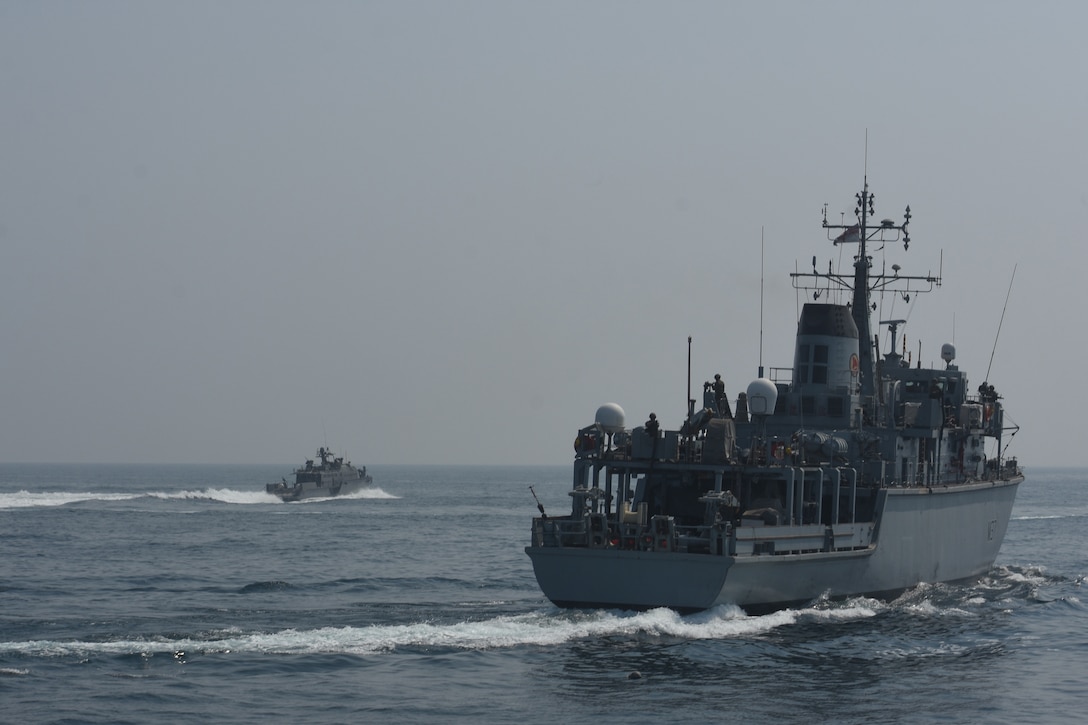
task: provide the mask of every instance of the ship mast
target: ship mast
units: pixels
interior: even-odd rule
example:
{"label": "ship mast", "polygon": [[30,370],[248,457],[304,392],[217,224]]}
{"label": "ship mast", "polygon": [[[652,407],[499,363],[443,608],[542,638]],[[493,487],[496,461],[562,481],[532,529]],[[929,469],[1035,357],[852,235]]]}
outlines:
{"label": "ship mast", "polygon": [[891,273],[873,273],[870,247],[879,245],[877,252],[887,244],[902,240],[905,250],[909,248],[910,238],[908,228],[912,214],[910,208],[906,206],[903,223],[897,225],[892,219],[884,219],[874,226],[870,226],[870,219],[875,217],[875,195],[869,191],[866,173],[862,191],[856,194],[855,224],[833,224],[828,221],[826,203],[823,209],[823,226],[834,245],[858,243],[852,279],[834,270],[829,262],[826,272],[820,272],[814,255],[812,272],[791,273],[795,289],[813,290],[815,300],[833,287],[851,292],[851,315],[858,329],[859,343],[859,381],[861,397],[870,399],[875,395],[877,387],[877,341],[873,333],[870,316],[876,305],[871,301],[872,293],[877,291],[898,294],[908,303],[912,294],[930,291],[941,283],[940,277],[929,274],[919,276],[899,275],[899,265],[893,265]]}
{"label": "ship mast", "polygon": [[868,215],[873,211],[873,196],[868,192],[867,173],[864,178],[863,190],[856,196],[858,203],[855,213],[859,220],[858,238],[859,250],[855,260],[855,268],[852,307],[852,316],[857,327],[859,336],[859,351],[861,394],[868,397],[874,393],[875,379],[875,361],[870,324],[869,309],[870,293],[868,283],[871,260],[867,252]]}

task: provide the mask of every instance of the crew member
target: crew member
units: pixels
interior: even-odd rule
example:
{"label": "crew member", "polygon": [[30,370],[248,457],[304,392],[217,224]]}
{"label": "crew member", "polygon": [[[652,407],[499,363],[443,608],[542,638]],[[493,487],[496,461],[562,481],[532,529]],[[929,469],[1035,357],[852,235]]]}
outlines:
{"label": "crew member", "polygon": [[713,386],[715,397],[716,406],[719,414],[727,418],[733,418],[732,414],[725,392],[725,385],[721,378],[721,374],[715,374]]}
{"label": "crew member", "polygon": [[646,422],[644,428],[647,434],[656,439],[659,434],[659,424],[655,413],[651,412],[649,418]]}

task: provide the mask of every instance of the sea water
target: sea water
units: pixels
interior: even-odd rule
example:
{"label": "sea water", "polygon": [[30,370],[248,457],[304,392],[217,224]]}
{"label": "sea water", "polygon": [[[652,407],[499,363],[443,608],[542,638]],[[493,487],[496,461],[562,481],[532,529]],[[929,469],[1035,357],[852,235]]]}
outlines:
{"label": "sea water", "polygon": [[329,723],[568,723],[573,722],[958,723],[1082,722],[1088,712],[1088,610],[1085,605],[1086,469],[1031,469],[1020,491],[1000,557],[988,575],[969,585],[922,585],[889,602],[857,597],[752,617],[730,605],[685,617],[670,611],[560,610],[542,598],[524,550],[536,508],[530,485],[550,514],[569,511],[570,468],[369,466],[376,488],[345,498],[286,503],[264,493],[264,485],[290,474],[290,466],[0,465],[0,721],[13,723],[284,722]]}

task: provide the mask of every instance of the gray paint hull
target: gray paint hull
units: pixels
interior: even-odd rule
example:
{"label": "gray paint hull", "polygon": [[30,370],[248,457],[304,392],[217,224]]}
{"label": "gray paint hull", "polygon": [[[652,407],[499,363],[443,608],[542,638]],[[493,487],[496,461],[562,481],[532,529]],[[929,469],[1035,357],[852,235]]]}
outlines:
{"label": "gray paint hull", "polygon": [[[683,610],[698,610],[731,603],[755,611],[806,602],[821,596],[888,595],[922,583],[956,581],[981,576],[992,566],[1004,538],[1020,477],[1010,480],[943,487],[886,489],[870,546],[859,550],[790,554],[771,554],[736,556],[596,548],[527,546],[542,592],[559,606],[636,608],[667,607]],[[786,534],[788,527],[767,527],[774,528]]]}
{"label": "gray paint hull", "polygon": [[267,491],[285,501],[290,502],[306,499],[325,498],[348,495],[368,488],[371,484],[371,477],[363,479],[359,478],[337,483],[325,485],[318,485],[314,483],[308,483],[286,486],[282,484],[268,487]]}

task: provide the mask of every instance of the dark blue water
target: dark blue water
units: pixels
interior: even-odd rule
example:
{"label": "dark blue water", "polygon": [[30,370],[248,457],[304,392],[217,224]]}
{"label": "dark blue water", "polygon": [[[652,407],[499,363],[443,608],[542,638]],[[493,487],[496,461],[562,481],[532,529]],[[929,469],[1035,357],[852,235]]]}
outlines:
{"label": "dark blue water", "polygon": [[730,607],[684,617],[670,612],[560,611],[542,599],[523,549],[536,508],[527,488],[532,484],[549,512],[567,509],[568,468],[369,467],[380,490],[345,499],[285,504],[263,494],[263,486],[290,472],[285,466],[55,466],[2,464],[0,468],[0,721],[16,723],[279,722],[529,722],[964,723],[1081,722],[1088,711],[1088,635],[1085,470],[1033,470],[1020,492],[1000,559],[988,577],[971,586],[922,586],[889,603],[859,599],[752,617]]}

